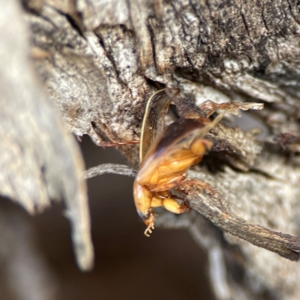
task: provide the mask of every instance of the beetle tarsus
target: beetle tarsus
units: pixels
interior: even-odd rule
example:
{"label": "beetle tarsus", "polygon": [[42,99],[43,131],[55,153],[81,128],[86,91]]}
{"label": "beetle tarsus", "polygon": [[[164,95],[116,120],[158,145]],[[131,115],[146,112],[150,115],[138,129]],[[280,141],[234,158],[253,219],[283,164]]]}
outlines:
{"label": "beetle tarsus", "polygon": [[152,225],[149,225],[144,232],[145,236],[150,237],[150,235],[155,228],[153,223]]}

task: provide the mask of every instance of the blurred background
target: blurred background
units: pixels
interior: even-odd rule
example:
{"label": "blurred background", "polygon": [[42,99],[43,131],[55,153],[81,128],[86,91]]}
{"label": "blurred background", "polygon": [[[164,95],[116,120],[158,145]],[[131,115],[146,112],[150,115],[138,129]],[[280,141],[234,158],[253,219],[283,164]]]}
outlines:
{"label": "blurred background", "polygon": [[[175,300],[198,299],[213,299],[207,276],[206,256],[185,230],[168,230],[156,229],[150,238],[146,238],[143,233],[145,227],[135,210],[132,193],[133,179],[123,176],[107,174],[88,180],[89,197],[92,225],[92,233],[95,250],[95,266],[92,272],[83,273],[77,268],[71,244],[69,223],[64,216],[64,210],[62,204],[55,204],[39,215],[30,217],[22,208],[6,199],[0,200],[0,277],[0,300],[76,300],[87,299],[91,300],[136,299],[171,299]],[[94,145],[88,137],[84,137],[81,145],[87,168],[109,162],[126,164],[126,160],[113,148],[102,149]]]}

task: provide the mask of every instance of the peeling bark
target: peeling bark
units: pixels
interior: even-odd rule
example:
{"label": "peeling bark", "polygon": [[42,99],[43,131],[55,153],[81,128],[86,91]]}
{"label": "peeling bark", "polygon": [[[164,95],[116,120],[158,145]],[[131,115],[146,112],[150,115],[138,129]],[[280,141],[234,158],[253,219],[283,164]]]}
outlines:
{"label": "peeling bark", "polygon": [[[31,214],[39,212],[50,206],[51,200],[64,200],[66,208],[66,214],[70,220],[72,228],[72,237],[78,264],[84,270],[90,269],[93,264],[93,249],[91,241],[89,212],[87,204],[86,184],[83,179],[82,173],[84,169],[83,161],[77,145],[71,135],[65,130],[54,109],[47,98],[41,83],[33,69],[29,53],[28,41],[26,39],[28,32],[20,7],[16,2],[1,1],[2,15],[0,22],[0,46],[1,50],[0,67],[0,117],[1,121],[0,132],[1,141],[0,146],[0,194],[19,203]],[[15,20],[13,24],[9,23],[11,19]]]}

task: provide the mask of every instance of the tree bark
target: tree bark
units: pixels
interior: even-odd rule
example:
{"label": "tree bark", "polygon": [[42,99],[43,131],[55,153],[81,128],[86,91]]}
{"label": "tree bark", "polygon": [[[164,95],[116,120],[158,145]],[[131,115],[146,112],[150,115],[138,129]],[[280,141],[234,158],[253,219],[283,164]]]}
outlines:
{"label": "tree bark", "polygon": [[[254,131],[244,132],[238,128],[234,129],[219,127],[211,134],[220,136],[237,150],[239,155],[228,153],[224,147],[213,149],[212,158],[206,157],[202,168],[196,168],[198,178],[211,184],[234,214],[252,223],[295,236],[299,235],[299,202],[300,188],[298,183],[300,178],[299,159],[299,125],[300,101],[299,75],[300,59],[300,18],[298,1],[252,1],[248,0],[222,1],[165,1],[157,0],[119,1],[84,1],[29,0],[23,2],[23,15],[30,27],[32,56],[30,63],[34,65],[51,100],[59,111],[68,129],[79,137],[87,133],[97,145],[104,141],[115,142],[126,142],[139,139],[142,120],[147,99],[158,89],[165,87],[180,87],[182,96],[193,98],[198,105],[208,99],[218,102],[234,101],[247,102],[264,102],[265,110],[246,113],[264,129],[264,136],[258,141]],[[212,285],[217,299],[298,299],[300,288],[298,281],[300,270],[297,263],[288,261],[270,252],[227,234],[223,236],[217,228],[199,214],[193,213],[176,219],[168,213],[157,221],[164,227],[187,226],[196,239],[209,253]],[[129,145],[119,147],[134,167],[138,167],[138,146]],[[53,131],[58,127],[54,121]],[[194,203],[193,208],[199,211]]]}

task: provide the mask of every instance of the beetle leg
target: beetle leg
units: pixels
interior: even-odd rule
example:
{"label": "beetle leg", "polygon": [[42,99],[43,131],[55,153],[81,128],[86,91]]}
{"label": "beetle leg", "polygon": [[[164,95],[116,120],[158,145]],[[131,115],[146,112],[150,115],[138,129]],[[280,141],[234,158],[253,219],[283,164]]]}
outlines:
{"label": "beetle leg", "polygon": [[171,189],[178,185],[186,178],[186,174],[185,173],[183,174],[179,174],[179,175],[175,177],[173,176],[171,180],[164,183],[159,184],[155,187],[151,188],[151,191],[154,192],[166,191]]}
{"label": "beetle leg", "polygon": [[176,201],[175,200],[170,198],[167,198],[162,201],[162,203],[164,208],[173,213],[179,214],[183,213],[187,210],[188,206],[183,202],[180,204]]}
{"label": "beetle leg", "polygon": [[150,235],[154,229],[155,229],[154,224],[150,224],[150,226],[149,224],[144,232],[144,235],[148,237],[150,237]]}
{"label": "beetle leg", "polygon": [[163,206],[163,198],[161,198],[153,197],[151,201],[151,207],[154,208]]}
{"label": "beetle leg", "polygon": [[146,230],[144,232],[145,236],[150,237],[150,235],[155,228],[154,225],[155,220],[153,211],[151,210],[153,209],[149,209],[147,214],[144,218],[144,222],[147,226]]}
{"label": "beetle leg", "polygon": [[247,111],[245,110],[254,109],[259,110],[263,108],[263,104],[257,103],[245,102],[247,103],[236,102],[216,103],[210,100],[208,100],[204,102],[199,107],[201,111],[205,116],[207,118],[213,114],[216,110],[221,109],[226,111],[227,110],[232,110],[237,109]]}
{"label": "beetle leg", "polygon": [[183,200],[181,204],[180,204],[175,200],[171,198],[164,198],[153,197],[151,202],[151,206],[152,208],[159,207],[163,207],[169,211],[173,213],[180,214],[184,212],[185,212],[188,207],[188,206]]}

